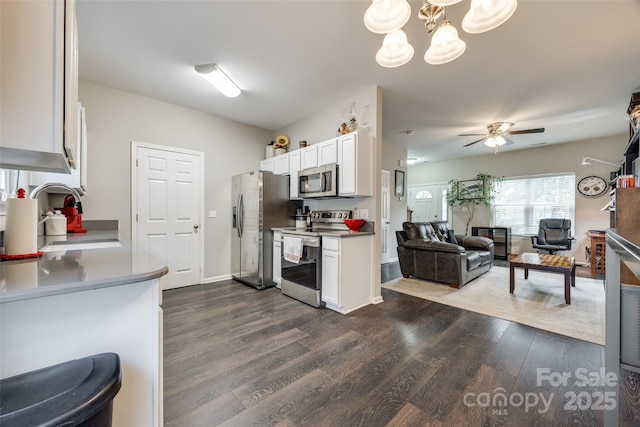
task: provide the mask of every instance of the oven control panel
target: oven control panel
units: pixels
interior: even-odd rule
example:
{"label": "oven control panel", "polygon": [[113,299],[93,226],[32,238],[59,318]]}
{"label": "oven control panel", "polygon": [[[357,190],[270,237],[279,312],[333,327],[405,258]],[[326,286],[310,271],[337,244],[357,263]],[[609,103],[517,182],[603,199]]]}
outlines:
{"label": "oven control panel", "polygon": [[315,223],[343,223],[345,219],[352,218],[352,210],[330,210],[328,211],[312,211],[310,215],[311,215],[311,220]]}

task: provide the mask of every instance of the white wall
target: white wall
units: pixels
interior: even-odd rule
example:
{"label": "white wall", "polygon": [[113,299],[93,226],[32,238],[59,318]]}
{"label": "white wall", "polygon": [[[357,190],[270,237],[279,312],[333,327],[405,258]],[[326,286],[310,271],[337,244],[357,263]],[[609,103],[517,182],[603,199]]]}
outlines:
{"label": "white wall", "polygon": [[[576,172],[576,183],[585,176],[594,175],[609,179],[609,173],[617,168],[593,161],[591,166],[581,166],[581,161],[584,155],[612,162],[618,161],[622,155],[628,141],[628,134],[612,137],[584,140],[563,144],[545,146],[522,150],[512,151],[440,162],[413,165],[409,167],[408,180],[410,185],[445,182],[451,179],[472,179],[479,171],[498,176],[511,177],[560,172]],[[581,262],[585,261],[585,248],[588,244],[587,231],[593,229],[603,230],[609,227],[609,213],[599,211],[608,202],[608,194],[597,198],[588,198],[576,193],[576,213],[575,234],[576,240],[570,254]],[[490,213],[488,208],[482,207],[476,214],[470,226],[486,226],[490,224]],[[531,251],[530,239],[513,238],[511,253]],[[467,219],[465,212],[453,212],[452,224],[454,229],[462,233]]]}
{"label": "white wall", "polygon": [[[231,268],[230,252],[231,224],[231,176],[251,170],[258,169],[260,160],[264,157],[264,147],[274,136],[270,131],[148,98],[94,84],[86,81],[79,81],[79,100],[86,109],[88,149],[88,190],[83,199],[84,219],[116,219],[120,221],[121,235],[127,238],[131,237],[130,146],[131,140],[204,152],[204,202],[202,222],[205,230],[204,276],[206,281],[230,275]],[[217,211],[217,218],[208,218],[209,210]]]}
{"label": "white wall", "polygon": [[[289,137],[293,148],[297,148],[299,140],[306,140],[309,145],[335,137],[337,133],[339,119],[349,107],[351,102],[356,102],[357,117],[359,125],[358,131],[376,137],[376,147],[374,161],[374,171],[381,171],[382,146],[381,139],[382,91],[376,86],[370,86],[361,92],[348,95],[344,100],[329,106],[313,115],[284,128],[278,130],[275,134],[284,134]],[[321,200],[304,202],[313,210],[318,209],[369,209],[369,220],[375,222],[375,246],[371,252],[372,261],[375,266],[373,280],[377,287],[374,291],[373,297],[380,297],[380,253],[381,249],[380,228],[380,173],[375,173],[374,197]]]}

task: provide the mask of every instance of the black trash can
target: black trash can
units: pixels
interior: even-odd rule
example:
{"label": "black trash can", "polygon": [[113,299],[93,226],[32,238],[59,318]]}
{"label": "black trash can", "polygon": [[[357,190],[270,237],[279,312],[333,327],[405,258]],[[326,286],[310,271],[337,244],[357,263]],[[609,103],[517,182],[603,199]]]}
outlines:
{"label": "black trash can", "polygon": [[113,400],[121,386],[121,370],[119,356],[115,353],[104,353],[70,361],[49,367],[0,380],[0,426],[5,427],[44,426],[57,426],[108,427],[112,425]]}

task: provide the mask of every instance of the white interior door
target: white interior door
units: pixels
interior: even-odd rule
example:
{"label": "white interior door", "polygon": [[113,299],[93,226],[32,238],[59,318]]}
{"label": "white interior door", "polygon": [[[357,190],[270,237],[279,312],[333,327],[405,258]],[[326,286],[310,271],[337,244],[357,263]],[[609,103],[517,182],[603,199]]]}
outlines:
{"label": "white interior door", "polygon": [[381,174],[381,249],[381,264],[387,264],[390,260],[390,203],[390,186],[391,188],[390,172],[382,169]]}
{"label": "white interior door", "polygon": [[201,218],[203,194],[202,189],[202,153],[192,152],[166,147],[132,144],[134,164],[132,198],[132,234],[138,245],[166,262],[169,272],[162,280],[163,289],[168,289],[201,283],[203,232]]}

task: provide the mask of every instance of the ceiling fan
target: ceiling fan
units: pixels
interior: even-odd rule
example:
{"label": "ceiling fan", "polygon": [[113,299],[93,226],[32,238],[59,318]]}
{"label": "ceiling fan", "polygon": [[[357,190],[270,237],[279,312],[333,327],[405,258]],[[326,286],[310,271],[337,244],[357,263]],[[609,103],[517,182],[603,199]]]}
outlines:
{"label": "ceiling fan", "polygon": [[464,145],[464,148],[477,143],[483,141],[485,145],[496,149],[496,153],[499,147],[504,145],[513,143],[513,141],[505,137],[508,135],[526,134],[537,133],[541,133],[545,131],[545,128],[539,128],[511,131],[508,130],[515,124],[511,122],[497,122],[487,125],[487,134],[477,133],[471,133],[461,134],[458,136],[483,136],[483,138]]}

